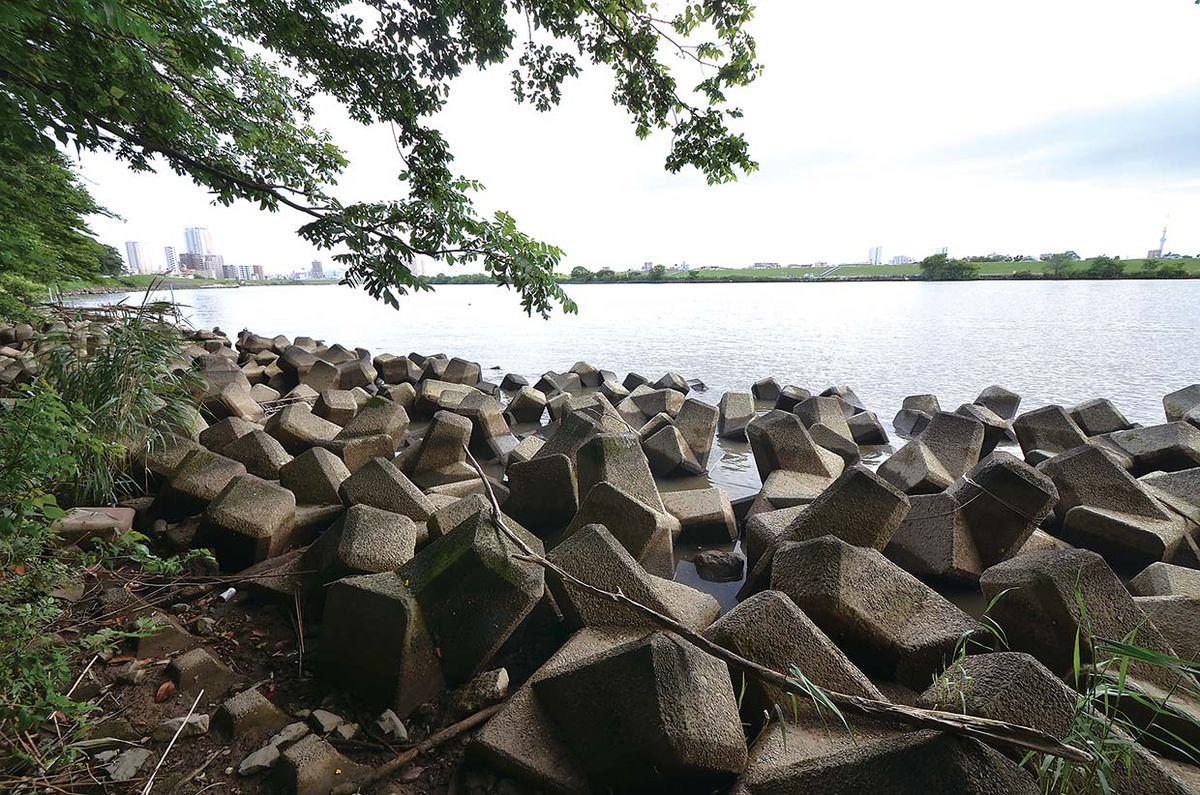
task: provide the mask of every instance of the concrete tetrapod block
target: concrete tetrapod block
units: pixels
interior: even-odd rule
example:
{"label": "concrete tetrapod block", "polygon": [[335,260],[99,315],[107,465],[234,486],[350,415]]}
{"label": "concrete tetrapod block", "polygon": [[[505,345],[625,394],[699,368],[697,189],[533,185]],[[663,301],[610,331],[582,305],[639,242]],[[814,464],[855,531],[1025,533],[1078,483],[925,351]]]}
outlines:
{"label": "concrete tetrapod block", "polygon": [[[707,639],[747,659],[786,675],[791,675],[790,666],[795,665],[812,682],[821,688],[877,700],[886,700],[874,685],[787,595],[779,591],[767,590],[750,597],[712,624],[704,633]],[[761,725],[766,714],[788,713],[791,700],[786,692],[738,671],[731,671],[734,691],[742,694],[740,711],[744,722],[751,726]]]}
{"label": "concrete tetrapod block", "polygon": [[419,529],[411,518],[365,505],[354,505],[347,509],[343,516],[306,549],[300,561],[300,568],[304,573],[308,591],[318,604],[323,604],[327,585],[348,576],[378,573],[395,570],[413,558]]}
{"label": "concrete tetrapod block", "polygon": [[643,391],[636,390],[631,392],[630,399],[638,409],[647,416],[653,416],[659,413],[666,413],[672,417],[676,416],[682,408],[684,401],[684,395],[673,388],[660,388]]}
{"label": "concrete tetrapod block", "polygon": [[660,389],[669,388],[677,391],[684,395],[688,394],[690,387],[686,379],[678,373],[674,372],[667,372],[654,384],[655,388]]}
{"label": "concrete tetrapod block", "polygon": [[647,572],[669,579],[674,578],[675,566],[673,540],[681,533],[680,521],[665,511],[656,510],[617,485],[603,481],[594,486],[587,494],[565,532],[565,539],[588,524],[603,524]]}
{"label": "concrete tetrapod block", "polygon": [[1200,429],[1186,422],[1175,422],[1115,432],[1100,438],[1098,442],[1116,451],[1121,459],[1129,462],[1127,467],[1137,476],[1157,471],[1170,472],[1200,467]]}
{"label": "concrete tetrapod block", "polygon": [[1100,552],[1113,566],[1125,571],[1137,571],[1156,561],[1196,563],[1189,541],[1186,521],[1172,512],[1150,494],[1144,485],[1132,477],[1105,450],[1092,446],[1081,446],[1045,462],[1038,469],[1053,480],[1059,494],[1056,512],[1063,522],[1057,534],[1073,545]]}
{"label": "concrete tetrapod block", "polygon": [[531,387],[525,386],[510,400],[507,409],[519,423],[539,423],[545,411],[547,402],[545,395]]}
{"label": "concrete tetrapod block", "polygon": [[[649,575],[603,525],[594,524],[582,527],[551,550],[546,557],[574,576],[599,588],[611,591],[619,588],[626,596],[701,632],[719,616],[719,606],[713,597],[682,584]],[[569,627],[579,629],[586,627],[608,626],[653,629],[656,625],[641,613],[610,599],[568,586],[551,576],[547,584]]]}
{"label": "concrete tetrapod block", "polygon": [[392,451],[399,449],[410,424],[408,413],[402,403],[376,396],[370,398],[360,406],[352,419],[346,423],[337,436],[338,439],[349,439],[382,435],[388,437],[392,443]]}
{"label": "concrete tetrapod block", "polygon": [[383,458],[376,458],[345,479],[338,490],[345,505],[364,504],[407,516],[417,522],[423,523],[432,515],[434,508],[428,497],[424,494],[391,462]]}
{"label": "concrete tetrapod block", "polygon": [[769,402],[773,404],[778,400],[781,394],[781,386],[777,379],[773,377],[769,377],[760,380],[754,383],[751,388],[751,392],[754,399]]}
{"label": "concrete tetrapod block", "polygon": [[1174,512],[1200,525],[1200,468],[1192,468],[1173,472],[1155,473],[1141,477],[1139,481],[1151,495],[1166,505]]}
{"label": "concrete tetrapod block", "polygon": [[[909,498],[862,465],[856,465],[847,469],[834,483],[794,517],[783,533],[781,540],[804,541],[828,535],[837,537],[851,544],[869,547],[879,550],[884,549],[908,512],[910,505]],[[743,597],[767,587],[771,579],[772,549],[768,548],[755,555],[756,560],[739,594]]]}
{"label": "concrete tetrapod block", "polygon": [[178,521],[203,510],[207,504],[217,497],[233,478],[246,474],[245,466],[241,463],[209,451],[196,445],[180,462],[164,488],[156,495],[152,513],[169,521]]}
{"label": "concrete tetrapod block", "polygon": [[417,601],[399,573],[391,572],[350,577],[335,581],[328,590],[323,618],[323,630],[317,653],[317,672],[328,686],[350,693],[372,708],[391,708],[403,719],[416,707],[438,696],[445,687],[437,651]]}
{"label": "concrete tetrapod block", "polygon": [[222,571],[237,571],[282,553],[292,546],[308,540],[296,537],[296,501],[292,492],[273,482],[250,475],[240,475],[230,480],[228,484],[207,507],[197,537],[199,544],[212,547]]}
{"label": "concrete tetrapod block", "polygon": [[564,454],[546,456],[536,456],[526,461],[517,461],[508,466],[507,475],[510,494],[504,508],[521,523],[537,532],[561,528],[569,523],[576,513],[579,505],[578,495],[579,489],[574,467],[570,458]]}
{"label": "concrete tetrapod block", "polygon": [[931,394],[909,395],[902,400],[902,407],[893,420],[893,426],[898,434],[907,437],[914,437],[924,430],[933,416],[941,411],[940,405],[936,396]]}
{"label": "concrete tetrapod block", "polygon": [[358,405],[353,394],[347,389],[330,389],[321,392],[316,402],[313,406],[313,413],[320,417],[343,427],[354,417],[358,409]]}
{"label": "concrete tetrapod block", "polygon": [[384,353],[376,356],[372,362],[380,378],[388,385],[398,385],[404,383],[417,383],[421,371],[407,357]]}
{"label": "concrete tetrapod block", "polygon": [[1200,404],[1200,384],[1194,384],[1168,394],[1163,399],[1164,412],[1168,423],[1182,420]]}
{"label": "concrete tetrapod block", "polygon": [[[490,512],[481,511],[427,546],[398,571],[419,604],[431,637],[437,647],[445,680],[452,685],[460,684],[483,670],[502,645],[544,595],[544,570],[535,564],[514,559],[520,550],[512,541],[500,534],[493,522]],[[541,541],[520,526],[511,527],[531,549],[540,554],[544,551]]]}
{"label": "concrete tetrapod block", "polygon": [[535,694],[562,734],[593,788],[598,791],[661,792],[664,787],[713,790],[729,786],[747,763],[747,751],[726,663],[669,634],[657,632],[586,659],[569,669],[543,677],[533,684]]}
{"label": "concrete tetrapod block", "polygon": [[545,710],[533,688],[535,682],[562,671],[569,670],[581,661],[642,636],[644,631],[607,628],[586,628],[577,632],[511,696],[506,704],[480,729],[468,748],[468,755],[483,761],[497,770],[548,792],[569,795],[588,791],[588,784],[572,752],[567,748],[559,730]]}
{"label": "concrete tetrapod block", "polygon": [[1200,598],[1183,595],[1170,595],[1168,596],[1156,596],[1134,597],[1134,601],[1150,618],[1154,625],[1168,641],[1178,657],[1185,660],[1196,660],[1200,655]]}
{"label": "concrete tetrapod block", "polygon": [[1058,491],[1051,478],[1008,453],[998,452],[990,455],[961,477],[948,491],[958,502],[984,568],[1014,556],[1052,510],[1058,499]]}
{"label": "concrete tetrapod block", "polygon": [[748,571],[752,571],[763,556],[772,548],[786,538],[787,530],[793,521],[807,508],[807,504],[792,507],[760,512],[748,517],[745,523],[745,537],[742,545],[747,558]]}
{"label": "concrete tetrapod block", "polygon": [[[587,495],[594,486],[605,481],[619,488],[656,511],[663,512],[665,509],[646,456],[637,437],[631,434],[596,433],[578,449],[576,460],[576,470],[580,495]],[[554,443],[553,438],[547,447]]]}
{"label": "concrete tetrapod block", "polygon": [[805,388],[793,385],[788,385],[783,387],[774,405],[774,408],[791,412],[802,402],[812,397],[811,392]]}
{"label": "concrete tetrapod block", "polygon": [[793,407],[793,412],[799,417],[805,426],[811,430],[817,424],[823,425],[838,436],[854,445],[854,440],[847,421],[847,416],[842,409],[842,403],[837,397],[809,397]]}
{"label": "concrete tetrapod block", "polygon": [[238,417],[227,417],[211,425],[199,433],[199,443],[213,452],[220,453],[222,448],[239,438],[259,428],[256,424]]}
{"label": "concrete tetrapod block", "polygon": [[733,795],[776,795],[780,793],[819,793],[823,795],[862,795],[866,793],[891,793],[907,795],[1035,795],[1039,791],[1035,780],[1019,765],[978,740],[932,731],[902,732],[877,725],[866,730],[856,725],[854,735],[813,721],[803,727],[770,725],[755,744],[747,770],[733,790]]}
{"label": "concrete tetrapod block", "polygon": [[461,464],[466,461],[467,446],[471,438],[472,424],[469,418],[442,409],[436,413],[416,448],[405,460],[405,469],[412,477],[417,478],[426,473],[433,472],[452,465]]}
{"label": "concrete tetrapod block", "polygon": [[473,454],[479,457],[500,459],[501,463],[506,462],[507,456],[518,444],[517,439],[510,431],[499,402],[483,393],[477,393],[463,399],[456,411],[471,422],[470,448]]}
{"label": "concrete tetrapod block", "polygon": [[880,446],[889,444],[890,439],[883,425],[876,414],[870,411],[863,411],[848,418],[847,423],[855,443],[864,446]]}
{"label": "concrete tetrapod block", "polygon": [[1024,454],[1028,461],[1033,451],[1044,451],[1051,454],[1058,454],[1087,443],[1087,437],[1063,407],[1058,405],[1050,405],[1022,414],[1013,421],[1013,429]]}
{"label": "concrete tetrapod block", "polygon": [[731,503],[726,493],[720,489],[714,488],[667,492],[662,495],[666,510],[680,522],[680,537],[691,541],[710,542],[722,542],[736,540],[738,536],[738,527]]}
{"label": "concrete tetrapod block", "polygon": [[235,440],[221,450],[221,454],[244,464],[250,474],[269,480],[278,480],[280,468],[293,459],[277,440],[264,431],[257,429]]}
{"label": "concrete tetrapod block", "polygon": [[986,388],[976,397],[975,403],[986,407],[1002,418],[1011,421],[1016,417],[1021,400],[1020,395],[1001,386],[995,385]]}
{"label": "concrete tetrapod block", "polygon": [[1011,433],[1009,423],[986,407],[971,403],[959,405],[954,414],[973,419],[981,424],[984,429],[984,438],[980,453],[981,458],[988,455],[1002,442],[1008,439]]}
{"label": "concrete tetrapod block", "polygon": [[747,434],[760,477],[764,482],[772,472],[780,469],[803,473],[831,481],[842,473],[845,465],[840,457],[818,446],[800,420],[796,415],[778,410],[772,410],[764,415],[757,417],[747,425]]}
{"label": "concrete tetrapod block", "polygon": [[856,547],[830,535],[807,542],[784,542],[775,551],[770,588],[784,592],[866,673],[899,682],[914,689],[922,689],[946,666],[964,636],[983,641],[987,634],[981,625],[953,604],[884,557],[878,550]]}
{"label": "concrete tetrapod block", "polygon": [[[987,569],[979,581],[984,595],[989,603],[1005,590],[1004,596],[993,603],[990,615],[1005,630],[1011,649],[1031,654],[1060,676],[1066,678],[1072,672],[1076,633],[1112,639],[1124,638],[1136,628],[1136,645],[1156,652],[1172,654],[1171,646],[1149,621],[1103,558],[1091,551],[1078,549],[1024,554]],[[1129,668],[1129,674],[1168,689],[1175,683],[1175,677],[1164,669],[1135,662]],[[1080,646],[1082,665],[1092,663],[1088,643]],[[1080,613],[1079,600],[1086,606],[1086,618]]]}
{"label": "concrete tetrapod block", "polygon": [[983,425],[971,418],[945,412],[937,413],[919,436],[908,443],[879,466],[878,472],[881,477],[907,494],[936,493],[947,488],[978,462],[984,439]]}
{"label": "concrete tetrapod block", "polygon": [[1098,398],[1079,403],[1069,409],[1070,416],[1087,436],[1091,437],[1129,429],[1133,426],[1116,406],[1107,398]]}
{"label": "concrete tetrapod block", "polygon": [[754,399],[749,393],[727,392],[722,397],[718,405],[718,427],[717,432],[722,438],[739,439],[746,439],[746,427],[755,416]]}
{"label": "concrete tetrapod block", "polygon": [[[1060,740],[1068,741],[1076,715],[1077,695],[1035,658],[1027,654],[1014,652],[1000,652],[967,656],[957,662],[920,697],[919,707],[967,714],[1038,729]],[[1112,791],[1132,795],[1155,795],[1162,793],[1184,795],[1195,792],[1186,786],[1156,757],[1135,743],[1128,767],[1123,763],[1111,766],[1110,772]],[[1008,755],[1019,761],[1025,753],[1013,748]],[[1119,739],[1130,740],[1118,727],[1112,728]]]}
{"label": "concrete tetrapod block", "polygon": [[675,425],[682,434],[696,460],[698,467],[694,474],[699,474],[707,470],[707,466],[718,425],[719,409],[695,399],[690,398],[685,401],[675,419]]}
{"label": "concrete tetrapod block", "polygon": [[323,448],[312,448],[280,467],[279,474],[280,484],[294,493],[299,504],[341,504],[339,489],[343,481],[349,477],[350,473],[341,459],[331,452]]}
{"label": "concrete tetrapod block", "polygon": [[341,427],[312,413],[311,409],[305,404],[291,404],[269,418],[265,425],[266,432],[275,438],[291,455],[298,455],[310,448],[332,440],[342,431]]}
{"label": "concrete tetrapod block", "polygon": [[276,768],[272,775],[280,790],[297,795],[326,795],[343,782],[353,779],[371,770],[348,759],[318,734],[308,734],[282,752]]}
{"label": "concrete tetrapod block", "polygon": [[651,472],[660,477],[671,477],[677,475],[699,474],[704,471],[698,462],[680,430],[673,425],[667,424],[647,437],[641,445]]}
{"label": "concrete tetrapod block", "polygon": [[1135,596],[1163,596],[1180,595],[1200,598],[1200,570],[1161,562],[1155,562],[1148,566],[1128,583],[1129,592]]}
{"label": "concrete tetrapod block", "polygon": [[975,584],[985,568],[958,500],[949,493],[911,496],[911,508],[902,524],[894,533],[884,552],[887,557],[906,571],[920,577],[965,584]]}

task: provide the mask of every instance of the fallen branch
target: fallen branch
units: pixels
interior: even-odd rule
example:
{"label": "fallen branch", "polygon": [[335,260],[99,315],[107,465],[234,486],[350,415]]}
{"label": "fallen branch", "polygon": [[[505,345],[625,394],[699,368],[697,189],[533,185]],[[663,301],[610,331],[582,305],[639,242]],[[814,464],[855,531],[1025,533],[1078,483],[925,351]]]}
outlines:
{"label": "fallen branch", "polygon": [[[1085,751],[1067,744],[1040,730],[987,718],[924,709],[822,689],[829,700],[840,708],[870,718],[924,728],[947,731],[976,738],[989,743],[1048,754],[1081,764],[1091,764],[1093,760]],[[480,477],[492,507],[493,525],[522,551],[515,558],[538,565],[560,579],[565,585],[629,607],[715,657],[765,683],[806,698],[812,694],[801,682],[757,663],[720,646],[675,620],[627,596],[619,590],[609,591],[579,579],[532,549],[505,524],[498,500],[481,466],[468,449],[466,455]]]}
{"label": "fallen branch", "polygon": [[506,701],[485,708],[452,725],[441,730],[415,746],[401,753],[389,761],[375,768],[365,776],[354,780],[343,782],[331,790],[331,795],[349,795],[366,789],[396,773],[417,759],[421,754],[425,754],[446,742],[482,724],[503,707]]}

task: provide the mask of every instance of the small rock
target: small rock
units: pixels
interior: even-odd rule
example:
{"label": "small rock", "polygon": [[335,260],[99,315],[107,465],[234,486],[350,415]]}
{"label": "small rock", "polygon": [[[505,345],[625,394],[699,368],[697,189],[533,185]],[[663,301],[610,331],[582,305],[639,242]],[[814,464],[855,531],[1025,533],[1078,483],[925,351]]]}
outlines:
{"label": "small rock", "polygon": [[309,717],[309,722],[313,729],[324,735],[333,731],[340,725],[344,723],[344,719],[333,713],[322,709],[318,709],[313,711]]}
{"label": "small rock", "polygon": [[392,709],[388,709],[383,712],[375,723],[385,735],[394,740],[402,742],[408,740],[408,733],[404,724]]}
{"label": "small rock", "polygon": [[216,621],[210,617],[202,617],[197,619],[192,630],[199,636],[211,636],[215,630]]}
{"label": "small rock", "polygon": [[740,553],[720,550],[709,550],[697,554],[693,561],[700,579],[711,582],[734,582],[742,579],[745,566],[745,559]]}
{"label": "small rock", "polygon": [[505,667],[480,673],[452,695],[452,703],[456,711],[463,713],[473,713],[491,704],[501,700],[508,694],[509,677]]}
{"label": "small rock", "polygon": [[157,741],[169,741],[178,730],[180,738],[199,736],[207,733],[209,729],[209,714],[193,714],[189,716],[182,716],[165,720],[154,729],[150,737]]}
{"label": "small rock", "polygon": [[242,776],[251,776],[265,771],[273,767],[279,759],[281,754],[276,744],[269,744],[247,756],[240,764],[237,769],[238,774]]}
{"label": "small rock", "polygon": [[142,683],[147,677],[149,673],[141,661],[135,660],[123,666],[117,671],[116,678],[118,682],[128,685],[137,685]]}
{"label": "small rock", "polygon": [[286,745],[300,739],[309,733],[309,728],[305,723],[299,721],[288,724],[270,739],[269,744],[276,746]]}
{"label": "small rock", "polygon": [[334,729],[334,733],[335,733],[344,740],[350,740],[358,733],[359,729],[358,724],[349,722],[343,722]]}
{"label": "small rock", "polygon": [[151,752],[147,749],[141,748],[131,748],[117,755],[115,759],[104,768],[110,779],[116,782],[124,782],[133,779],[141,768],[151,756]]}
{"label": "small rock", "polygon": [[180,615],[189,612],[190,606],[185,603],[176,603],[171,605],[170,609],[173,614]]}

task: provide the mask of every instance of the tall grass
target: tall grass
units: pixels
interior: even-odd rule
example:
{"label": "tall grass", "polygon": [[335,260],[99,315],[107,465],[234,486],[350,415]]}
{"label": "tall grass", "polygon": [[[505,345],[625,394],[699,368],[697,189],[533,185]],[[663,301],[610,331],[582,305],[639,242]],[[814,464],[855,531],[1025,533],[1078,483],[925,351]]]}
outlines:
{"label": "tall grass", "polygon": [[87,321],[89,328],[85,336],[73,328],[46,333],[41,343],[41,375],[78,417],[89,434],[103,444],[81,452],[80,468],[70,496],[74,502],[108,502],[138,489],[137,481],[129,476],[131,461],[160,446],[173,429],[193,427],[198,416],[189,389],[191,378],[179,364],[184,341],[173,319],[174,306],[146,301],[139,306],[118,306],[75,312],[59,309],[66,319]]}

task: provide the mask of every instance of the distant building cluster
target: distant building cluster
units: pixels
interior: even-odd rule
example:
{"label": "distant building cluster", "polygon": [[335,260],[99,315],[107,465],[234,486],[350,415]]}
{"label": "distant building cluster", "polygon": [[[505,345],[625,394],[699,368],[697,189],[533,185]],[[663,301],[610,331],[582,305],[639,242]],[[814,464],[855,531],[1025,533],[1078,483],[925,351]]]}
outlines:
{"label": "distant building cluster", "polygon": [[186,278],[203,278],[248,281],[262,280],[266,278],[265,271],[262,265],[238,265],[226,264],[224,256],[215,252],[210,230],[200,227],[189,227],[184,230],[184,251],[180,252],[176,246],[165,246],[163,264],[152,261],[143,243],[138,241],[126,241],[127,272],[135,274],[160,274]]}

